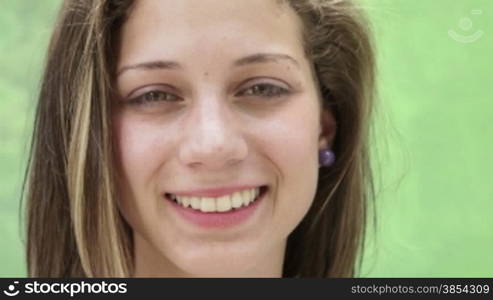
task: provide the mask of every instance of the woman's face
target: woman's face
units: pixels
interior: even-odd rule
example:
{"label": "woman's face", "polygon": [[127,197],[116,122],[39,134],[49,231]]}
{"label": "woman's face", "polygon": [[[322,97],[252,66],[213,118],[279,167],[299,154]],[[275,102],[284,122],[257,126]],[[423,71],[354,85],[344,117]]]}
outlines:
{"label": "woman's face", "polygon": [[[321,138],[321,114],[317,91],[301,42],[301,22],[294,11],[274,0],[200,0],[138,0],[121,31],[117,77],[118,103],[114,118],[120,175],[121,211],[134,232],[136,276],[280,276],[287,237],[304,217],[315,195],[318,172],[318,151],[321,145],[331,142]],[[326,124],[333,124],[329,115]]]}

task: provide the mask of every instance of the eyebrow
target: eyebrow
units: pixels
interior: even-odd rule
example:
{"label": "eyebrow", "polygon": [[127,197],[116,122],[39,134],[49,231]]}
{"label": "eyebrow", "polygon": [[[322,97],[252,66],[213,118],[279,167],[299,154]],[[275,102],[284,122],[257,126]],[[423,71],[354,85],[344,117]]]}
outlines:
{"label": "eyebrow", "polygon": [[[280,61],[288,61],[295,65],[298,69],[300,66],[299,62],[294,58],[290,56],[285,54],[269,53],[258,53],[256,54],[250,55],[239,59],[233,62],[233,66],[237,67],[254,64],[269,63],[273,62],[277,63]],[[179,70],[184,68],[178,63],[179,62],[171,61],[156,60],[157,61],[152,61],[140,63],[135,64],[122,67],[117,73],[117,76],[119,76],[126,71],[131,70],[153,70],[160,69]]]}
{"label": "eyebrow", "polygon": [[244,57],[237,60],[232,64],[237,67],[252,64],[265,63],[274,62],[276,63],[282,60],[286,60],[290,62],[298,67],[300,66],[299,62],[297,60],[290,56],[285,54],[267,53],[257,53],[259,54],[255,54]]}
{"label": "eyebrow", "polygon": [[126,71],[131,70],[145,70],[166,69],[182,69],[182,68],[178,63],[171,61],[165,61],[160,60],[156,61],[152,61],[135,64],[122,67],[117,73],[117,76],[119,76]]}

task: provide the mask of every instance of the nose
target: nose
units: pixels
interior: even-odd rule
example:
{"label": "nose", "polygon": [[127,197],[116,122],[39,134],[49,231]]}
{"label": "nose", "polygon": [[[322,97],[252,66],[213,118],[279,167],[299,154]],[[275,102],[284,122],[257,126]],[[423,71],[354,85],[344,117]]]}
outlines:
{"label": "nose", "polygon": [[182,163],[190,167],[212,170],[218,170],[238,163],[244,160],[247,155],[248,151],[247,145],[240,131],[240,127],[232,112],[225,101],[214,99],[202,99],[205,101],[198,101],[192,109],[191,114],[187,119],[184,134],[179,150],[179,158]]}

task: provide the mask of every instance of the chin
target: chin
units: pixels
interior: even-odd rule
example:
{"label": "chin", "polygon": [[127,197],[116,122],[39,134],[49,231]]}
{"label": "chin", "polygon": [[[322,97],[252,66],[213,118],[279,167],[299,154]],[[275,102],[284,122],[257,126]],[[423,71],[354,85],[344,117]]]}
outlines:
{"label": "chin", "polygon": [[189,257],[180,257],[175,259],[174,262],[177,266],[191,277],[250,277],[254,276],[255,270],[255,258],[250,257],[234,256],[223,254],[217,254],[191,258]]}
{"label": "chin", "polygon": [[258,251],[259,247],[255,247],[251,244],[237,243],[233,245],[223,244],[229,242],[216,242],[214,243],[207,243],[202,245],[198,245],[191,250],[187,251],[174,251],[174,253],[169,253],[168,258],[175,264],[177,268],[181,270],[190,277],[259,277],[259,270],[258,266],[266,254]]}

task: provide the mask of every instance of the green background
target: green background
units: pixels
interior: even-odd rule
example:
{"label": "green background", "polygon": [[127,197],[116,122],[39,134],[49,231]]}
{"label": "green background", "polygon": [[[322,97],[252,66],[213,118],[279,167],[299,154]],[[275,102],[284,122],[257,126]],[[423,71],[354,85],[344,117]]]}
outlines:
{"label": "green background", "polygon": [[[493,0],[367,0],[360,3],[370,16],[375,31],[379,65],[378,90],[379,96],[375,126],[374,155],[377,174],[377,231],[370,234],[362,272],[362,277],[493,277],[493,142],[493,100],[491,89],[493,85]],[[23,245],[19,214],[19,197],[41,68],[59,0],[0,0],[0,277],[26,276]],[[473,36],[478,30],[484,34],[472,43],[464,43],[449,35],[450,29],[464,36]],[[481,14],[473,14],[472,10],[480,10]]]}

